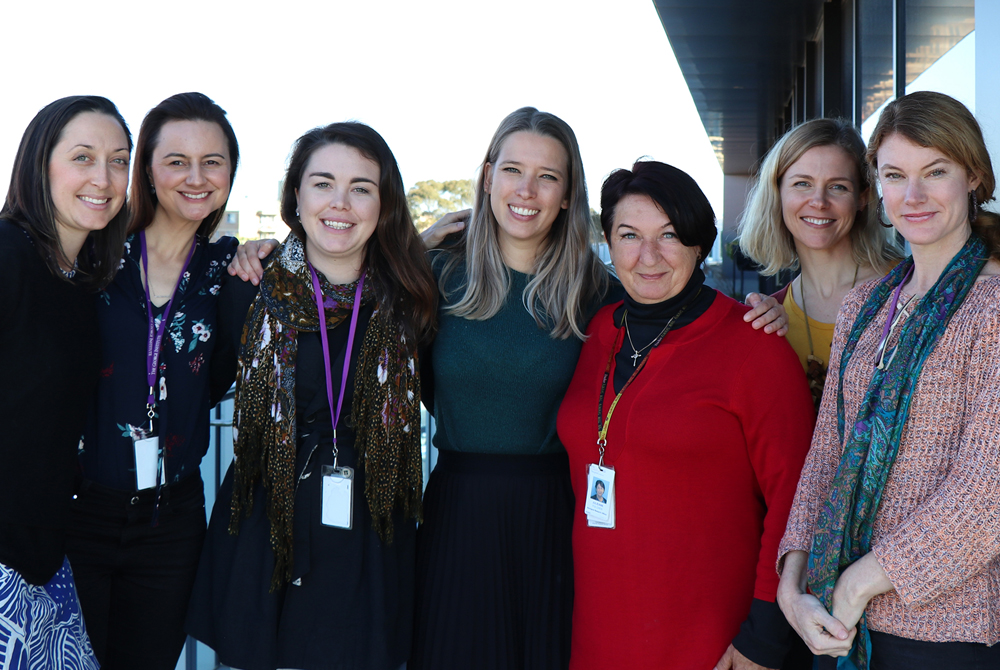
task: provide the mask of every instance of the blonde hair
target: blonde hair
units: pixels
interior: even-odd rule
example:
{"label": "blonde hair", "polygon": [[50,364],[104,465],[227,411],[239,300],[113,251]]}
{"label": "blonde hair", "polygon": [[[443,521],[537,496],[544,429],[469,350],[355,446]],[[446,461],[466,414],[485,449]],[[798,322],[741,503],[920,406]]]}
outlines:
{"label": "blonde hair", "polygon": [[877,153],[881,145],[890,135],[898,134],[923,147],[934,147],[980,179],[980,184],[975,190],[978,203],[975,222],[971,222],[972,229],[985,241],[991,255],[1000,259],[1000,216],[982,209],[983,204],[993,200],[996,181],[990,157],[979,125],[972,113],[960,102],[945,94],[929,91],[920,91],[899,98],[888,104],[882,113],[871,136],[866,156],[872,181],[877,180]]}
{"label": "blonde hair", "polygon": [[799,261],[792,236],[784,222],[780,192],[781,179],[790,167],[812,148],[824,146],[838,146],[850,157],[855,166],[858,179],[859,196],[867,192],[869,197],[855,218],[850,232],[853,258],[858,265],[869,265],[884,274],[903,257],[891,231],[880,225],[869,173],[865,164],[865,146],[856,128],[846,119],[815,119],[796,126],[778,140],[762,161],[755,181],[748,195],[746,206],[738,221],[738,237],[741,250],[762,267],[761,274],[773,275],[783,270],[799,268]]}
{"label": "blonde hair", "polygon": [[515,132],[530,132],[555,139],[565,148],[568,158],[568,208],[560,211],[535,261],[533,274],[522,295],[522,302],[540,328],[548,330],[553,338],[564,339],[574,336],[584,340],[588,306],[608,290],[608,272],[591,247],[596,227],[590,216],[585,178],[577,140],[570,126],[554,115],[527,106],[514,112],[501,122],[490,144],[478,177],[473,212],[464,235],[458,245],[446,251],[446,259],[439,284],[445,301],[450,300],[444,291],[448,276],[464,262],[465,282],[464,291],[457,301],[445,308],[450,314],[473,320],[486,320],[496,315],[504,305],[510,288],[510,275],[502,257],[497,230],[499,226],[491,207],[490,196],[485,190],[485,166],[496,164],[502,145]]}

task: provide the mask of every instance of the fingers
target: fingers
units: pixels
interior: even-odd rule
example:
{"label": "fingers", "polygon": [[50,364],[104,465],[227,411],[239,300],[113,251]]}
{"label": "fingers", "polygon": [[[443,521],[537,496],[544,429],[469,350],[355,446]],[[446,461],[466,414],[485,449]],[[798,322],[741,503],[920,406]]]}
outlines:
{"label": "fingers", "polygon": [[464,228],[471,215],[472,209],[466,209],[456,212],[452,212],[445,215],[431,226],[421,233],[421,237],[425,245],[429,249],[433,249],[440,245],[447,236],[460,231]]}
{"label": "fingers", "polygon": [[766,296],[756,293],[749,293],[746,298],[746,303],[753,308],[744,315],[744,321],[752,323],[752,327],[756,330],[762,329],[765,333],[782,335],[787,334],[788,318],[783,306],[779,304],[773,296]]}
{"label": "fingers", "polygon": [[257,286],[263,274],[263,267],[260,261],[259,251],[267,244],[277,242],[272,239],[263,244],[258,241],[250,241],[238,247],[235,255],[228,268],[230,275],[239,276],[241,280],[250,282]]}
{"label": "fingers", "polygon": [[715,666],[713,670],[730,670],[733,666],[733,657],[735,649],[731,643]]}

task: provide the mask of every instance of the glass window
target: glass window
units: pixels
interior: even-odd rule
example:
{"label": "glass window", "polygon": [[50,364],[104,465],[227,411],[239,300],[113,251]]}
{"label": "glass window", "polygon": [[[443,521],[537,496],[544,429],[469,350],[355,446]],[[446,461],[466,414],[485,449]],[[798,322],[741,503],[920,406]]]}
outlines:
{"label": "glass window", "polygon": [[966,36],[975,29],[974,0],[906,0],[905,30],[906,34],[906,84],[908,85]]}
{"label": "glass window", "polygon": [[867,119],[894,95],[893,42],[893,0],[867,0],[858,3],[858,46],[860,69],[859,93],[860,121]]}

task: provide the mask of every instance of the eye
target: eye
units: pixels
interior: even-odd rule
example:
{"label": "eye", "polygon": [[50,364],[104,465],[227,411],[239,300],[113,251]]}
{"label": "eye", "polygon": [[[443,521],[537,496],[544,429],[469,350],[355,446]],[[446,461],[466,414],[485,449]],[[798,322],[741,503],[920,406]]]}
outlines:
{"label": "eye", "polygon": [[797,181],[792,184],[793,188],[807,188],[811,186],[810,182],[805,181],[801,180]]}
{"label": "eye", "polygon": [[332,186],[328,181],[322,181],[314,184],[315,188],[323,190],[328,189]]}
{"label": "eye", "polygon": [[81,154],[73,158],[74,163],[75,162],[86,162],[90,160],[89,156],[85,154]]}
{"label": "eye", "polygon": [[899,172],[891,171],[883,174],[881,178],[890,181],[895,181],[900,179],[903,177]]}
{"label": "eye", "polygon": [[541,179],[549,180],[554,182],[558,182],[559,180],[557,176],[552,174],[545,174],[541,175]]}
{"label": "eye", "polygon": [[117,157],[113,158],[111,162],[116,165],[124,166],[128,166],[129,162],[127,158]]}
{"label": "eye", "polygon": [[210,160],[206,160],[204,164],[207,166],[216,166],[220,165],[220,161],[213,159],[208,159]]}
{"label": "eye", "polygon": [[514,167],[505,167],[502,171],[512,174],[520,174],[520,170]]}
{"label": "eye", "polygon": [[677,237],[676,233],[672,231],[665,231],[662,235],[663,238],[669,240],[676,239]]}
{"label": "eye", "polygon": [[619,239],[635,239],[636,237],[635,233],[629,231],[619,232]]}
{"label": "eye", "polygon": [[362,186],[356,186],[353,190],[358,193],[361,194],[366,195],[371,193],[370,189],[366,187]]}
{"label": "eye", "polygon": [[172,160],[168,165],[175,167],[182,167],[186,164],[183,161],[179,160]]}
{"label": "eye", "polygon": [[942,168],[939,168],[932,170],[929,175],[934,177],[941,176],[948,174],[946,170]]}
{"label": "eye", "polygon": [[842,192],[848,192],[849,190],[847,186],[843,184],[833,184],[835,185],[831,185],[831,190],[834,190]]}

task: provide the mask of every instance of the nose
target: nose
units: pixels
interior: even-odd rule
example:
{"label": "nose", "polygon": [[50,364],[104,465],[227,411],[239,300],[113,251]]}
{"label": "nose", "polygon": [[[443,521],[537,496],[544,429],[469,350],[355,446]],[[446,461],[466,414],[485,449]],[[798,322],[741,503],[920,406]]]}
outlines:
{"label": "nose", "polygon": [[640,245],[640,262],[646,266],[655,266],[659,261],[661,256],[659,248],[655,240],[649,240],[643,239]]}
{"label": "nose", "polygon": [[110,182],[110,169],[108,165],[103,163],[97,163],[94,167],[91,176],[93,185],[98,188],[103,189],[107,188]]}
{"label": "nose", "polygon": [[809,203],[813,208],[823,209],[827,207],[828,203],[828,194],[824,188],[814,188]]}
{"label": "nose", "polygon": [[925,198],[923,191],[922,185],[919,179],[909,179],[907,182],[905,194],[905,202],[908,204],[913,204],[922,202]]}
{"label": "nose", "polygon": [[198,185],[206,182],[206,180],[204,171],[201,165],[197,163],[192,164],[187,177],[186,182],[192,185]]}
{"label": "nose", "polygon": [[534,179],[528,175],[522,174],[518,180],[515,192],[520,198],[527,199],[531,199],[535,197],[537,193],[537,189]]}
{"label": "nose", "polygon": [[350,207],[347,189],[336,187],[331,190],[329,198],[329,205],[331,209],[340,210],[348,210]]}

